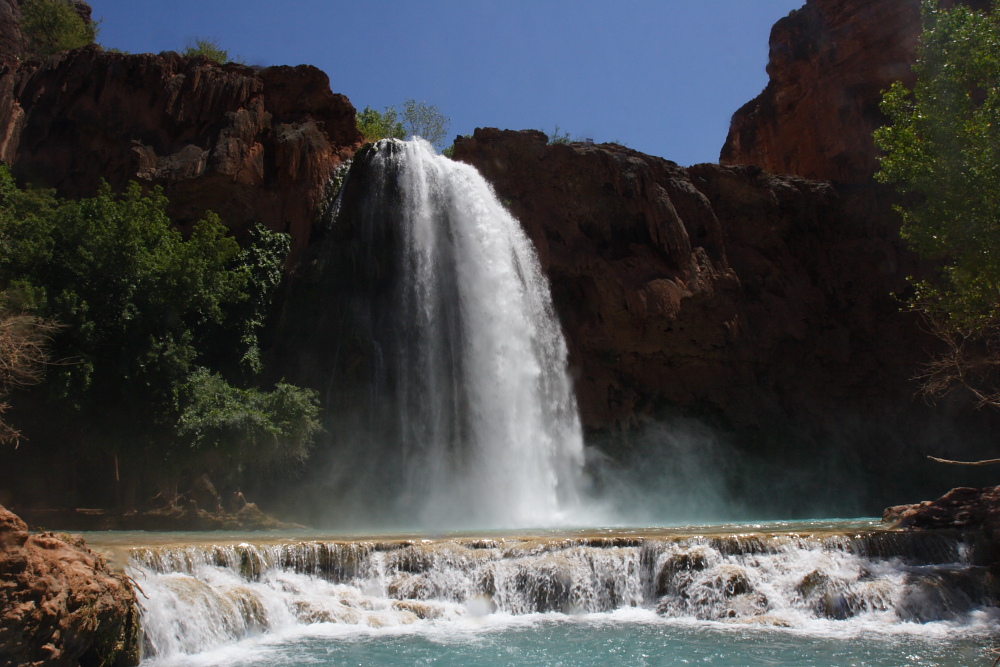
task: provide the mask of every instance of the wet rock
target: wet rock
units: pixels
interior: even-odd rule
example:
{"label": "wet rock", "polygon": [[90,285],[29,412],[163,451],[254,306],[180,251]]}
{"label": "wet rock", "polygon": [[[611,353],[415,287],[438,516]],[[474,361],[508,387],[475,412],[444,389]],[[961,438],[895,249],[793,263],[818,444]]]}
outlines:
{"label": "wet rock", "polygon": [[391,603],[393,609],[405,611],[412,613],[422,620],[428,620],[438,618],[443,615],[444,611],[443,606],[425,602],[420,602],[413,600],[395,600]]}
{"label": "wet rock", "polygon": [[52,533],[30,534],[25,524],[14,514],[0,506],[0,664],[31,666],[72,667],[83,664],[122,666],[139,664],[139,634],[136,598],[132,585],[123,576],[112,574],[102,557],[84,546],[82,539],[65,540]]}
{"label": "wet rock", "polygon": [[703,548],[696,547],[672,555],[665,560],[661,567],[656,579],[655,593],[659,597],[677,591],[678,587],[675,581],[678,573],[696,571],[701,571],[707,568],[709,563],[709,552]]}
{"label": "wet rock", "polygon": [[981,564],[1000,563],[1000,486],[980,488],[962,487],[953,489],[937,500],[886,508],[882,521],[894,527],[922,531],[932,530],[944,534],[952,532],[966,535],[973,547],[972,559]]}
{"label": "wet rock", "polygon": [[923,623],[954,618],[983,606],[995,606],[1000,600],[1000,581],[994,572],[982,567],[961,568],[941,568],[914,572],[909,575],[902,593],[895,605],[896,614],[901,620]]}

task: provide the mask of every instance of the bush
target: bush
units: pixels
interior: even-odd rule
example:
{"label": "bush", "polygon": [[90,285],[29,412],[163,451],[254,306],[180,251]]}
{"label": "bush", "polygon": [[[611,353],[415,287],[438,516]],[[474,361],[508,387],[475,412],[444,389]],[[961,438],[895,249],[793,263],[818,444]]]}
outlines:
{"label": "bush", "polygon": [[[250,384],[260,369],[259,334],[281,275],[288,248],[288,236],[260,229],[251,232],[251,245],[242,250],[216,216],[210,213],[185,236],[175,228],[166,212],[167,200],[158,188],[147,194],[135,182],[120,196],[105,185],[97,196],[77,202],[58,198],[49,190],[20,190],[5,167],[0,172],[0,289],[6,294],[5,307],[61,324],[52,341],[52,355],[61,362],[51,366],[42,392],[33,392],[32,400],[42,401],[42,412],[61,415],[58,423],[44,425],[52,439],[87,442],[94,449],[120,458],[123,470],[141,471],[147,465],[150,477],[168,477],[182,467],[205,464],[208,450],[178,448],[178,436],[191,441],[191,411],[206,403],[202,371],[210,374],[216,392],[242,409],[262,413],[261,432],[277,438],[270,453],[261,451],[262,443],[228,443],[233,457],[244,454],[270,462],[301,457],[316,429],[310,426],[310,394],[282,384],[275,395],[228,384]],[[243,437],[231,427],[218,436]]]}
{"label": "bush", "polygon": [[364,110],[357,114],[357,125],[359,130],[364,136],[366,141],[373,142],[388,138],[405,139],[407,135],[406,130],[399,120],[397,109],[388,105],[383,113],[366,106]]}
{"label": "bush", "polygon": [[450,120],[442,114],[436,106],[409,99],[404,102],[404,110],[401,117],[400,113],[394,106],[387,106],[383,113],[367,107],[357,115],[357,125],[367,141],[372,142],[387,138],[405,139],[409,136],[420,137],[440,148],[447,134]]}
{"label": "bush", "polygon": [[229,481],[238,484],[245,475],[261,475],[275,472],[302,462],[307,458],[313,439],[320,429],[318,399],[315,391],[297,387],[281,382],[271,392],[233,387],[220,376],[200,367],[189,377],[184,390],[186,406],[178,419],[178,432],[203,459],[205,463],[229,476]]}
{"label": "bush", "polygon": [[231,63],[246,64],[243,58],[238,57],[230,58],[228,50],[222,49],[217,39],[195,37],[193,44],[188,45],[181,54],[186,57],[194,57],[196,56],[205,57],[219,64],[226,64]]}
{"label": "bush", "polygon": [[28,56],[40,58],[67,50],[78,48],[94,43],[99,29],[95,23],[86,21],[71,4],[63,0],[27,0],[22,6],[21,30],[24,37]]}

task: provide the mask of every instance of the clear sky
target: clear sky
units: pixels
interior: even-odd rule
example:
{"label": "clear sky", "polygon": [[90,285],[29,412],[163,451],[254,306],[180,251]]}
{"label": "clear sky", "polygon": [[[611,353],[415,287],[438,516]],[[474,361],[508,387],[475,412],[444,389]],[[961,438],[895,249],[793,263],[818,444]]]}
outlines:
{"label": "clear sky", "polygon": [[774,22],[805,3],[800,0],[346,0],[90,0],[95,18],[102,20],[99,43],[136,53],[181,50],[196,37],[215,38],[221,47],[255,65],[312,64],[329,74],[332,90],[347,95],[359,110],[368,105],[380,110],[410,98],[436,105],[451,120],[450,135],[470,133],[477,127],[554,130],[601,141],[620,141],[629,147],[686,164],[717,161],[733,112],[765,87],[769,31]]}

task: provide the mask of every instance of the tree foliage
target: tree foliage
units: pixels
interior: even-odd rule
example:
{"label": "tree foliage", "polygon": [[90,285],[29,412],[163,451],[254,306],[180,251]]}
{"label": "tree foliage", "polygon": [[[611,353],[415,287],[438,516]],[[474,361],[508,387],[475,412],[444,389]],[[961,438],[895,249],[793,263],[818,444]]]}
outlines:
{"label": "tree foliage", "polygon": [[181,54],[186,57],[205,57],[219,64],[225,64],[233,62],[240,64],[245,64],[244,60],[238,56],[231,58],[229,54],[228,50],[222,48],[218,40],[212,38],[196,37],[185,49]]}
{"label": "tree foliage", "polygon": [[94,43],[98,32],[97,24],[85,20],[70,3],[63,0],[27,0],[21,7],[22,14],[21,27],[29,57],[44,57],[63,51],[81,47]]}
{"label": "tree foliage", "polygon": [[437,106],[407,98],[404,104],[403,118],[408,135],[422,138],[440,148],[447,136],[450,123],[450,119],[442,114]]}
{"label": "tree foliage", "polygon": [[219,375],[199,367],[189,378],[185,388],[185,406],[179,418],[179,434],[194,449],[213,461],[214,468],[232,475],[269,473],[301,463],[307,458],[313,439],[320,429],[318,402],[316,392],[280,382],[272,392],[263,392],[255,388],[243,389],[234,387]]}
{"label": "tree foliage", "polygon": [[[190,429],[181,418],[200,394],[202,367],[229,375],[226,381],[249,382],[261,368],[258,338],[288,250],[288,236],[258,229],[251,234],[252,243],[242,250],[215,215],[209,214],[185,235],[173,226],[166,210],[167,200],[158,188],[147,194],[134,182],[119,196],[104,186],[97,196],[76,202],[57,198],[51,191],[19,189],[6,169],[0,171],[0,285],[9,307],[62,325],[52,341],[53,353],[64,362],[50,370],[44,388],[72,433],[117,456],[192,464],[198,461],[198,450],[179,456],[176,443],[188,440]],[[299,420],[299,405],[274,397],[271,410],[263,413],[278,430],[283,419]],[[275,445],[293,447],[292,459],[302,451],[303,442],[284,437]],[[228,442],[234,452],[245,451],[245,443]],[[281,415],[283,406],[298,410],[294,415]],[[275,391],[284,396],[291,390],[283,386]],[[270,396],[254,388],[255,396]],[[315,401],[308,393],[300,401]]]}
{"label": "tree foliage", "polygon": [[[910,305],[926,315],[935,331],[952,351],[928,366],[925,388],[936,394],[958,381],[965,384],[990,383],[1000,357],[994,353],[1000,330],[1000,12],[980,13],[961,5],[943,11],[936,2],[926,1],[923,6],[924,29],[914,70],[916,81],[912,90],[897,82],[884,95],[882,106],[891,123],[875,132],[876,145],[884,151],[877,179],[895,184],[907,204],[897,207],[903,221],[901,234],[920,255],[940,262],[940,278],[918,282]],[[993,389],[980,396],[990,402]]]}
{"label": "tree foliage", "polygon": [[364,110],[357,114],[357,125],[359,130],[364,136],[366,141],[373,142],[388,138],[406,139],[407,132],[399,118],[398,110],[391,106],[387,106],[384,112],[380,112],[367,105]]}
{"label": "tree foliage", "polygon": [[386,106],[384,113],[367,107],[357,115],[358,127],[367,141],[372,142],[387,138],[405,139],[409,136],[420,137],[440,148],[446,138],[450,121],[436,106],[410,99],[406,99],[402,113],[393,106]]}

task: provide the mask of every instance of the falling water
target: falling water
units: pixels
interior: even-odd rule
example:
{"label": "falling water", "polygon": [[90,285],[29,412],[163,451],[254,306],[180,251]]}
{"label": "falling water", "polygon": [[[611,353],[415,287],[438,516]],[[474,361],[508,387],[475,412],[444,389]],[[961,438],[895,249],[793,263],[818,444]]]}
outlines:
{"label": "falling water", "polygon": [[362,511],[372,512],[377,503],[372,494],[392,498],[377,511],[431,526],[505,527],[551,525],[563,522],[578,498],[583,461],[581,428],[566,366],[567,349],[534,248],[518,223],[497,199],[488,183],[471,167],[437,155],[427,142],[386,140],[359,156],[348,179],[357,194],[334,224],[333,233],[341,242],[342,295],[336,307],[344,314],[333,384],[339,389],[330,411],[355,418],[350,429],[336,423],[337,431],[351,431],[353,457],[343,467],[344,484],[353,484],[354,497],[369,497]]}
{"label": "falling water", "polygon": [[[997,581],[988,568],[973,564],[984,556],[959,534],[883,532],[859,525],[846,532],[831,531],[817,523],[800,532],[748,532],[728,533],[695,532],[565,534],[544,536],[318,541],[141,548],[133,550],[128,571],[143,589],[142,620],[147,657],[185,665],[184,655],[205,654],[197,664],[425,664],[470,664],[467,658],[497,657],[481,646],[484,633],[501,633],[501,645],[539,635],[554,653],[547,660],[506,658],[502,664],[609,664],[604,652],[610,640],[635,653],[660,652],[670,642],[672,655],[633,664],[687,664],[697,657],[728,667],[751,664],[876,665],[928,664],[946,666],[969,664],[997,620]],[[751,660],[740,650],[746,639],[782,646],[782,656]],[[351,653],[353,643],[370,637],[370,648],[394,653],[385,662]],[[816,641],[829,643],[831,655],[813,662]],[[239,650],[244,658],[207,653],[220,650]],[[678,636],[681,628],[698,628],[699,636]],[[587,636],[590,631],[607,634],[594,645]],[[246,655],[264,649],[271,655],[247,660]],[[581,636],[567,644],[565,635],[576,632]],[[422,637],[430,639],[431,649],[421,649]],[[949,658],[957,647],[967,653]],[[584,654],[565,659],[585,646]],[[707,638],[712,648],[698,648]]]}

